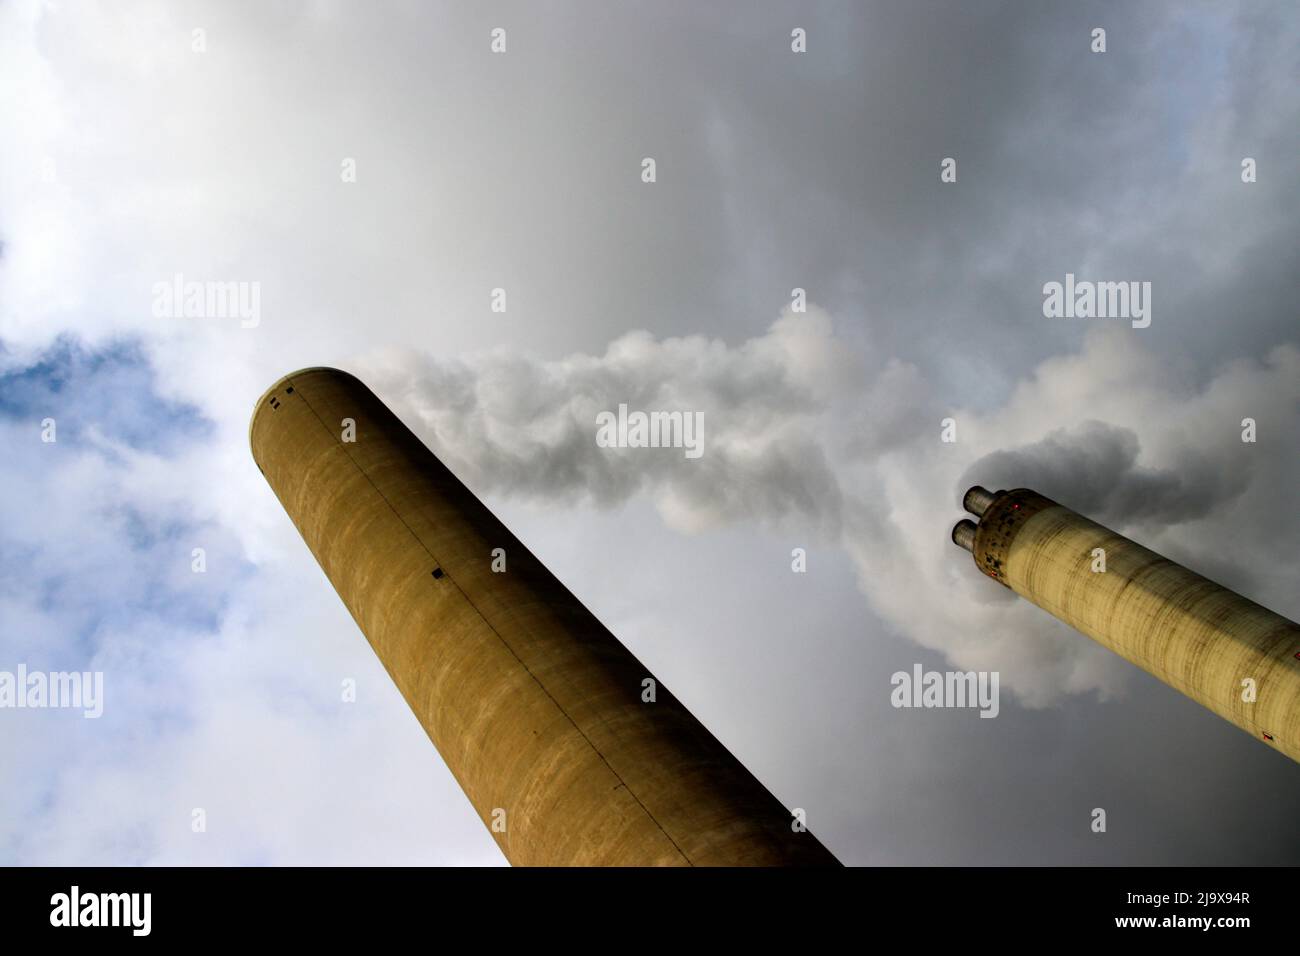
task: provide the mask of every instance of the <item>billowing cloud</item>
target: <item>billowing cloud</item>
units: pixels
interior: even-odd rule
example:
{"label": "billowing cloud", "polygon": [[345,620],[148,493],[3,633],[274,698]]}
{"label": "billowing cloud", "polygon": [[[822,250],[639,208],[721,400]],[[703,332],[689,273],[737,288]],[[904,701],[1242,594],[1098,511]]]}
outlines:
{"label": "billowing cloud", "polygon": [[[1098,330],[1078,353],[1054,358],[1032,370],[1001,406],[980,411],[952,410],[957,442],[944,443],[929,384],[915,367],[892,360],[873,373],[848,358],[828,316],[816,308],[806,314],[786,313],[763,335],[733,346],[701,337],[658,340],[642,332],[623,336],[601,354],[544,361],[497,353],[451,363],[415,354],[377,356],[363,363],[366,378],[474,488],[537,499],[614,505],[640,493],[651,497],[668,523],[687,532],[754,520],[810,531],[845,547],[858,567],[860,586],[875,612],[918,644],[941,652],[962,668],[1000,669],[1010,689],[1031,705],[1044,705],[1072,692],[1113,693],[1127,671],[1114,657],[978,575],[947,537],[965,486],[1031,487],[1156,548],[1164,544],[1209,574],[1220,570],[1225,530],[1257,512],[1255,497],[1300,478],[1296,458],[1278,453],[1296,442],[1294,410],[1300,397],[1300,348],[1278,347],[1262,362],[1232,364],[1198,389],[1170,380],[1134,330]],[[666,449],[610,449],[597,446],[596,414],[621,403],[633,408],[703,411],[707,424],[704,455],[695,461]],[[1230,582],[1276,604],[1292,598],[1275,587],[1279,565],[1300,573],[1300,560],[1283,549],[1240,550]],[[1241,420],[1253,412],[1266,422],[1262,447],[1241,441]],[[1283,539],[1300,531],[1294,514],[1276,516]]]}
{"label": "billowing cloud", "polygon": [[1070,502],[1071,507],[1104,523],[1177,523],[1203,517],[1232,500],[1249,486],[1249,471],[1242,467],[1230,467],[1193,447],[1184,450],[1175,466],[1157,469],[1139,465],[1141,447],[1136,433],[1131,429],[1090,420],[1074,428],[1053,431],[1040,441],[1025,446],[991,453],[970,466],[957,484],[960,491],[979,483],[987,483],[991,490],[1028,486],[1053,499]]}
{"label": "billowing cloud", "polygon": [[[657,339],[641,331],[619,337],[600,356],[576,355],[551,362],[498,353],[455,363],[417,354],[392,354],[366,362],[366,376],[437,448],[472,487],[553,500],[611,505],[644,490],[673,526],[689,532],[745,519],[776,519],[789,515],[834,535],[841,523],[840,491],[820,432],[828,403],[850,383],[853,366],[833,336],[830,318],[817,311],[783,316],[763,335],[734,348],[703,336]],[[597,421],[602,412],[618,416],[620,404],[630,412],[668,412],[702,416],[701,455],[692,458],[675,448],[608,448],[597,445]]]}

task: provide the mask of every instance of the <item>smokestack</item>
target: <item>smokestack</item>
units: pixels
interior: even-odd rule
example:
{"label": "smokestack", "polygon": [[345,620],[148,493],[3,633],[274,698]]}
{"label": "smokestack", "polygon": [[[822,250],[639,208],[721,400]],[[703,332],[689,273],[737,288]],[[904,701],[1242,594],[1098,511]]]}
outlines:
{"label": "smokestack", "polygon": [[982,572],[1290,758],[1300,762],[1300,626],[1029,489],[990,493],[977,486],[966,493],[964,505],[982,518],[972,530],[968,518],[954,528],[953,539],[964,547],[969,536],[975,563]]}
{"label": "smokestack", "polygon": [[259,400],[250,425],[252,456],[318,562],[506,857],[515,865],[839,865],[830,853],[529,551],[358,379],[334,368],[310,368],[280,378]]}
{"label": "smokestack", "polygon": [[952,531],[952,539],[954,543],[965,550],[973,552],[975,535],[977,528],[976,523],[968,519],[964,519],[955,525]]}
{"label": "smokestack", "polygon": [[963,497],[963,506],[966,511],[978,517],[982,517],[986,510],[996,499],[997,495],[978,485],[970,488]]}

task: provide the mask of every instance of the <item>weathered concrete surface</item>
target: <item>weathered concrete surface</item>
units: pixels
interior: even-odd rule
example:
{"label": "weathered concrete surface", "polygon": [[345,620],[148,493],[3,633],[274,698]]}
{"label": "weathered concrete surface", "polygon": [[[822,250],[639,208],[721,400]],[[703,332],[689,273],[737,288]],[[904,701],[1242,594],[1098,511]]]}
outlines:
{"label": "weathered concrete surface", "polygon": [[[250,426],[252,455],[318,562],[507,858],[516,865],[837,865],[836,859],[808,832],[794,832],[791,814],[659,683],[656,703],[642,702],[643,680],[653,677],[358,379],[338,370],[316,368],[281,378],[259,401]],[[506,573],[492,571],[492,551],[505,549]],[[355,421],[355,442],[342,441],[343,419]]]}
{"label": "weathered concrete surface", "polygon": [[[975,533],[973,556],[981,570],[1052,614],[1292,759],[1300,762],[1300,626],[1084,517],[1026,488],[999,493],[983,513]],[[1105,572],[1094,572],[1094,549],[1104,549]],[[1255,681],[1255,702],[1244,700],[1247,678]]]}

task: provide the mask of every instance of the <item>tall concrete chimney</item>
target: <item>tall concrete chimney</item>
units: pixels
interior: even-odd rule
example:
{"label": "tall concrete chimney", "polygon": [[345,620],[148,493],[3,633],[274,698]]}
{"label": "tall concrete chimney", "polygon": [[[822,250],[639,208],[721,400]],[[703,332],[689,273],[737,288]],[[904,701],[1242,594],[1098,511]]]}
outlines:
{"label": "tall concrete chimney", "polygon": [[837,865],[837,861],[395,416],[361,381],[336,369],[310,368],[280,378],[259,400],[250,425],[252,456],[322,568],[505,856],[517,865]]}
{"label": "tall concrete chimney", "polygon": [[972,551],[976,565],[982,572],[1292,759],[1300,762],[1300,626],[1029,489],[990,493],[976,486],[968,491],[963,503],[981,519],[973,529],[967,518],[954,529],[954,541]]}

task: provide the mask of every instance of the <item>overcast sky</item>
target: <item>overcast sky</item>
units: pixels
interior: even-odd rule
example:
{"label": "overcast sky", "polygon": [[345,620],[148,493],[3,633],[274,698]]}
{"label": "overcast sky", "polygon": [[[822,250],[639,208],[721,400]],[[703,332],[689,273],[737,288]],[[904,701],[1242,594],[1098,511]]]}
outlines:
{"label": "overcast sky", "polygon": [[[360,374],[628,646],[847,864],[1300,863],[1300,767],[984,578],[948,538],[967,484],[1032,486],[1294,619],[1300,616],[1300,272],[1300,16],[1293,3],[985,3],[6,3],[0,19],[0,670],[103,670],[105,714],[0,709],[0,863],[501,863],[505,862],[250,459],[246,423],[263,388],[297,367],[334,364]],[[595,414],[621,404],[704,412],[705,455],[609,453],[595,444]],[[1001,713],[892,708],[890,675],[917,665],[999,672]],[[1151,323],[1044,317],[1043,283],[1079,279],[1151,282]],[[258,320],[157,316],[154,285],[184,279],[258,284]],[[807,549],[808,573],[791,573],[791,549]],[[1258,442],[1240,441],[1244,417],[1257,420]]]}

